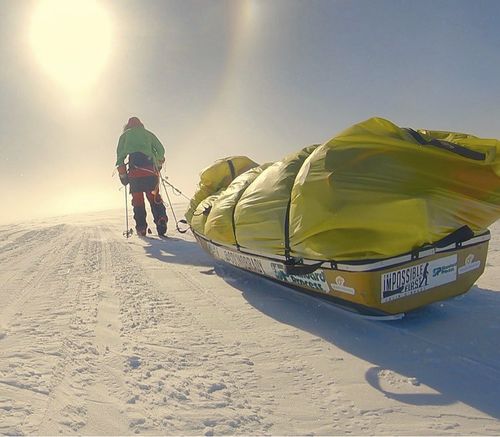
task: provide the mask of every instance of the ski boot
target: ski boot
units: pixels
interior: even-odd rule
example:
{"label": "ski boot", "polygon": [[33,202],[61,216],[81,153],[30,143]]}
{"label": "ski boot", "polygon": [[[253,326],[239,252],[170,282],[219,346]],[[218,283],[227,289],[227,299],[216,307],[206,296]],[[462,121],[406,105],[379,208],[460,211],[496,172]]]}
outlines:
{"label": "ski boot", "polygon": [[156,224],[157,230],[158,235],[161,237],[165,237],[167,230],[167,222],[168,220],[166,216],[158,219]]}
{"label": "ski boot", "polygon": [[147,234],[147,227],[136,227],[136,229],[137,235],[142,236],[146,236]]}

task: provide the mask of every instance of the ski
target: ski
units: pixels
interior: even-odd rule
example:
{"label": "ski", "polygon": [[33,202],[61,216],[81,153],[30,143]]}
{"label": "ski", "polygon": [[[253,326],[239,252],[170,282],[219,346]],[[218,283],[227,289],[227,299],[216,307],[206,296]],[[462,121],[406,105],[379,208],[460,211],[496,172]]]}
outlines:
{"label": "ski", "polygon": [[361,318],[369,320],[380,321],[391,321],[400,320],[404,318],[406,314],[407,313],[397,313],[399,314],[381,315],[368,315],[358,314]]}
{"label": "ski", "polygon": [[356,317],[367,320],[380,321],[394,321],[403,319],[407,313],[401,312],[403,313],[390,314],[350,302],[344,301],[338,298],[331,296],[322,296],[324,295],[317,296],[317,294],[301,288],[292,286],[291,288],[300,293],[304,293],[309,295],[313,295],[320,301],[326,305],[330,306],[345,313],[351,314]]}

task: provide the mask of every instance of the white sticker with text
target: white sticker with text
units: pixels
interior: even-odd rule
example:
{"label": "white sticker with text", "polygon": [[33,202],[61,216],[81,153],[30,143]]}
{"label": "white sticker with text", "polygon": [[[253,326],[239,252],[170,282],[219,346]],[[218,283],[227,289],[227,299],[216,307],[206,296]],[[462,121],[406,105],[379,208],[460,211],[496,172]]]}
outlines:
{"label": "white sticker with text", "polygon": [[381,302],[385,303],[428,290],[432,288],[452,282],[457,279],[457,254],[441,258],[396,270],[386,273],[381,276]]}

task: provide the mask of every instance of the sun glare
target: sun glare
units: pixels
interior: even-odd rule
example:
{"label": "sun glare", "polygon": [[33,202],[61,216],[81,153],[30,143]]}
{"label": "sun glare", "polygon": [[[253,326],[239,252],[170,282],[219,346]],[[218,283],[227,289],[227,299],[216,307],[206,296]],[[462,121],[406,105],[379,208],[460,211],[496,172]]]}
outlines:
{"label": "sun glare", "polygon": [[111,22],[106,10],[95,0],[40,0],[32,16],[30,35],[30,41],[36,57],[45,72],[58,83],[73,97],[79,97],[89,91],[108,61],[111,48]]}

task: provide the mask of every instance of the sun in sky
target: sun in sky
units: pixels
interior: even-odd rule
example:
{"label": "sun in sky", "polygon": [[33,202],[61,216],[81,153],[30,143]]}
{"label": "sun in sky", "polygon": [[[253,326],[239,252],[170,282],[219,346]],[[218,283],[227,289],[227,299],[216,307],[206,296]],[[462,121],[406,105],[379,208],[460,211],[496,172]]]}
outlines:
{"label": "sun in sky", "polygon": [[29,37],[36,59],[44,71],[54,80],[74,99],[79,99],[88,92],[108,63],[112,44],[112,25],[109,14],[103,6],[96,0],[41,0],[36,4],[31,20]]}

